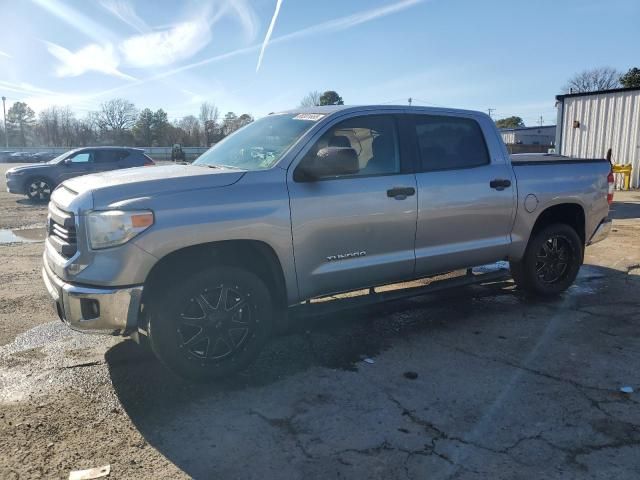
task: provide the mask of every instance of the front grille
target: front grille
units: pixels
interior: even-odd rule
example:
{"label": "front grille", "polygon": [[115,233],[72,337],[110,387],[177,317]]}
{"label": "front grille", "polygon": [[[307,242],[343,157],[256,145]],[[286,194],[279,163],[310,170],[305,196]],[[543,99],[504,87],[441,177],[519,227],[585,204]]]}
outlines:
{"label": "front grille", "polygon": [[71,258],[77,251],[77,242],[75,217],[73,213],[63,211],[58,208],[51,202],[49,208],[48,237],[51,244],[62,257]]}

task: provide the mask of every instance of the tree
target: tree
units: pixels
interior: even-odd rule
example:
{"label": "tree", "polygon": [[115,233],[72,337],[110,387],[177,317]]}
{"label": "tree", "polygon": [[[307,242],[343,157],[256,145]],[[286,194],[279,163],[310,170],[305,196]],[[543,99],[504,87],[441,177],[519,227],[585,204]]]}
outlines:
{"label": "tree", "polygon": [[36,129],[40,144],[48,146],[60,146],[60,112],[58,106],[52,106],[40,112]]}
{"label": "tree", "polygon": [[137,118],[137,111],[134,104],[124,99],[116,98],[103,103],[96,117],[101,132],[115,142],[122,143],[128,132],[136,122]]}
{"label": "tree", "polygon": [[238,128],[237,123],[238,125],[238,119],[237,115],[233,112],[228,112],[225,116],[222,123],[222,133],[226,136],[234,132]]}
{"label": "tree", "polygon": [[195,116],[191,115],[184,117],[178,122],[177,127],[182,130],[183,135],[180,143],[185,146],[199,146],[200,140],[201,129],[200,122]]}
{"label": "tree", "polygon": [[577,74],[570,78],[564,90],[569,93],[580,93],[613,89],[620,86],[620,72],[610,67],[601,67],[590,70],[586,70]]}
{"label": "tree", "polygon": [[204,131],[204,146],[208,147],[216,140],[216,136],[220,134],[220,128],[218,124],[219,115],[219,111],[215,104],[208,102],[201,103],[199,118]]}
{"label": "tree", "polygon": [[74,112],[67,106],[59,109],[60,121],[60,145],[68,147],[73,146],[76,142],[75,131],[77,122]]}
{"label": "tree", "polygon": [[239,116],[237,120],[237,129],[241,128],[248,124],[253,122],[254,118],[249,114],[246,113]]}
{"label": "tree", "polygon": [[157,146],[162,146],[167,145],[166,134],[167,129],[169,124],[168,120],[168,116],[166,112],[162,109],[158,109],[153,115],[152,120],[152,145]]}
{"label": "tree", "polygon": [[640,87],[640,68],[634,67],[628,70],[625,74],[621,76],[619,80],[621,85],[626,88]]}
{"label": "tree", "polygon": [[13,138],[12,145],[24,147],[26,146],[33,129],[35,121],[35,113],[25,102],[15,102],[7,113],[7,127],[9,136]]}
{"label": "tree", "polygon": [[153,112],[148,108],[141,110],[139,114],[136,122],[132,130],[137,146],[152,146],[153,134],[152,130],[153,122]]}
{"label": "tree", "polygon": [[343,105],[344,102],[341,96],[339,96],[337,92],[333,91],[326,91],[319,97],[319,105]]}
{"label": "tree", "polygon": [[525,127],[524,122],[521,117],[517,116],[512,116],[506,118],[500,119],[495,122],[497,128],[516,128]]}
{"label": "tree", "polygon": [[78,146],[83,146],[94,145],[98,142],[98,137],[95,122],[90,113],[85,119],[78,120],[75,125],[75,139],[74,143]]}
{"label": "tree", "polygon": [[306,108],[320,105],[320,99],[322,95],[319,91],[311,91],[306,95],[302,99],[299,106],[303,108],[308,107]]}

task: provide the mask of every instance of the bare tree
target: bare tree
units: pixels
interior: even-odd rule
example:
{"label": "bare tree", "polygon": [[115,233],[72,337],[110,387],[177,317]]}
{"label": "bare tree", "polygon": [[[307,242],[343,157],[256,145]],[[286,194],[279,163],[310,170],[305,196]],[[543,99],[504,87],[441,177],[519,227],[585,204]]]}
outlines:
{"label": "bare tree", "polygon": [[90,113],[86,118],[77,121],[75,125],[75,137],[74,144],[78,146],[86,146],[97,143],[98,139],[96,124],[95,120]]}
{"label": "bare tree", "polygon": [[59,109],[60,121],[60,137],[61,145],[68,147],[73,146],[76,142],[76,127],[77,121],[73,112],[67,105],[66,107]]}
{"label": "bare tree", "polygon": [[52,106],[40,112],[38,120],[37,129],[38,140],[41,145],[50,146],[60,146],[60,112],[58,106]]}
{"label": "bare tree", "polygon": [[97,112],[97,118],[98,124],[102,132],[110,135],[113,140],[120,143],[124,138],[124,134],[132,128],[137,119],[137,111],[133,103],[121,98],[116,98],[103,103],[99,112]]}
{"label": "bare tree", "polygon": [[311,91],[303,97],[300,103],[299,107],[311,107],[320,105],[320,98],[322,95],[322,93],[318,91]]}
{"label": "bare tree", "polygon": [[620,87],[620,80],[621,72],[609,67],[600,67],[578,73],[572,77],[564,88],[565,92],[570,93],[579,93],[613,89]]}
{"label": "bare tree", "polygon": [[201,129],[200,122],[194,115],[184,116],[178,123],[177,126],[184,132],[182,144],[186,146],[199,146]]}
{"label": "bare tree", "polygon": [[208,102],[201,103],[199,118],[204,132],[204,142],[206,147],[209,147],[216,137],[219,129],[218,121],[219,119],[219,111],[215,104]]}

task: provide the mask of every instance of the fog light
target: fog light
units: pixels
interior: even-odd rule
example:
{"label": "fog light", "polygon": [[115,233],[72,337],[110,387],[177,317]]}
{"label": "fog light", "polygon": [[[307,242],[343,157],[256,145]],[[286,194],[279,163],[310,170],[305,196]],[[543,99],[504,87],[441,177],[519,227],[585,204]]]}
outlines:
{"label": "fog light", "polygon": [[97,318],[100,316],[100,312],[99,301],[92,299],[81,299],[80,302],[82,318],[85,320],[89,320]]}

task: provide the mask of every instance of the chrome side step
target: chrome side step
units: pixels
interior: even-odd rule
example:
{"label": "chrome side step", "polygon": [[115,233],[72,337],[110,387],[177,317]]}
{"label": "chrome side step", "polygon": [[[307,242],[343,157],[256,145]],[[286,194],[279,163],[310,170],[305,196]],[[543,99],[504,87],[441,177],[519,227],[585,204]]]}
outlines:
{"label": "chrome side step", "polygon": [[512,277],[508,269],[499,269],[485,273],[472,273],[469,269],[465,275],[433,281],[429,285],[379,292],[370,289],[370,293],[358,296],[333,299],[323,298],[314,300],[321,300],[302,303],[289,308],[289,314],[297,316],[320,316],[344,310],[363,307],[379,303],[404,299],[428,294],[449,289],[477,284],[503,281]]}

